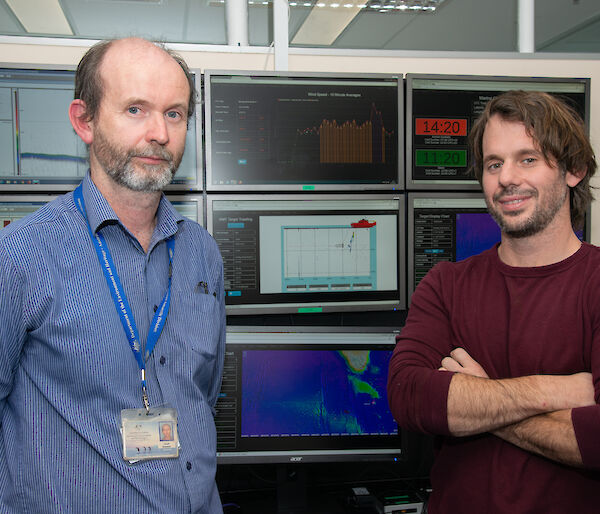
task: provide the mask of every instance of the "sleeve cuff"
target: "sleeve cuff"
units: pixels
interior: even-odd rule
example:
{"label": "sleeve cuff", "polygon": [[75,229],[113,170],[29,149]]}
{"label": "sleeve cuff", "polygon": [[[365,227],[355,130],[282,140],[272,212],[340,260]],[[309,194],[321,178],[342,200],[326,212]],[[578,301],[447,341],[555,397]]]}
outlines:
{"label": "sleeve cuff", "polygon": [[429,408],[426,409],[429,415],[426,424],[430,429],[432,434],[451,436],[448,425],[447,404],[450,382],[454,373],[445,371],[439,371],[431,375],[427,398]]}
{"label": "sleeve cuff", "polygon": [[600,405],[594,405],[592,406],[577,408],[572,410],[571,416],[576,438],[584,466],[591,469],[600,469],[600,446],[598,443],[598,433],[600,433]]}

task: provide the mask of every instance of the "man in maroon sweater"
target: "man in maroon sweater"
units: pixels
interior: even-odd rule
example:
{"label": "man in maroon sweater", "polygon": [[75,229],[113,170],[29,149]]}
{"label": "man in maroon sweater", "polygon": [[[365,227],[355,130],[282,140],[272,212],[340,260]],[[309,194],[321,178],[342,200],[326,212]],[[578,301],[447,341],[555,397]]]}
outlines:
{"label": "man in maroon sweater", "polygon": [[481,184],[489,211],[503,231],[500,245],[459,263],[442,263],[429,272],[412,297],[410,311],[391,360],[388,388],[391,410],[402,427],[439,436],[435,461],[431,473],[433,491],[429,504],[429,513],[533,513],[598,512],[600,508],[600,349],[600,248],[579,241],[572,227],[580,227],[591,199],[589,181],[597,166],[580,118],[554,97],[543,93],[517,91],[505,93],[491,100],[471,132],[470,142],[475,162],[474,171]]}

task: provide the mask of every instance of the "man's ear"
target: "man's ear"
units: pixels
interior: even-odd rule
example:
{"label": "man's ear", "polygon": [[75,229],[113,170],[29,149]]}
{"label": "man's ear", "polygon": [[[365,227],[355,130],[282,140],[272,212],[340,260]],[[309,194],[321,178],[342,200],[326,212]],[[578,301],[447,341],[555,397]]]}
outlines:
{"label": "man's ear", "polygon": [[74,99],[69,106],[69,119],[75,131],[82,140],[85,143],[89,145],[93,139],[93,130],[88,116],[85,102],[79,99]]}
{"label": "man's ear", "polygon": [[567,171],[565,177],[567,185],[572,188],[576,186],[585,176],[586,175],[586,171],[584,169],[583,171],[575,172]]}

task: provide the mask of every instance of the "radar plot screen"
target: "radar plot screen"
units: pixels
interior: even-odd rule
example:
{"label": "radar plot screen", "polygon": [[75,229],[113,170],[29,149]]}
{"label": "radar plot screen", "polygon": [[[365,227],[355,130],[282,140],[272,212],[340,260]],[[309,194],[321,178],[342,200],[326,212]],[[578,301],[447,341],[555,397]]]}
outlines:
{"label": "radar plot screen", "polygon": [[350,79],[250,76],[226,76],[212,75],[209,80],[210,112],[207,116],[207,181],[209,186],[223,186],[308,184],[397,184],[399,179],[398,79]]}

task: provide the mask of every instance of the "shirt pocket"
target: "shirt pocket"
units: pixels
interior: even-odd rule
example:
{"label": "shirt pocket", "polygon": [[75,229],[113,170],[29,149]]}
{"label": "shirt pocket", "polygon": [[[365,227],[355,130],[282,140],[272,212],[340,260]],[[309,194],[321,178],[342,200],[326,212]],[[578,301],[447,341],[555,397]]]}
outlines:
{"label": "shirt pocket", "polygon": [[173,292],[171,308],[173,316],[169,313],[170,329],[171,329],[176,352],[186,371],[194,376],[201,370],[206,370],[207,366],[214,364],[220,339],[221,325],[219,302],[214,295],[196,291]]}

